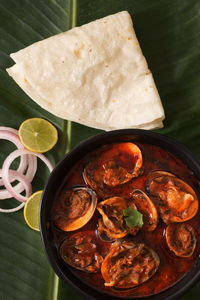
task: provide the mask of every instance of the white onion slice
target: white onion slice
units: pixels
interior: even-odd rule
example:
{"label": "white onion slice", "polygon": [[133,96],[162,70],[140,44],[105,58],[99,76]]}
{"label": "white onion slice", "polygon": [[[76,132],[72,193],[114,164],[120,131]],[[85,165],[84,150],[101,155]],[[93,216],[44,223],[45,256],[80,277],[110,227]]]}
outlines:
{"label": "white onion slice", "polygon": [[[28,167],[27,171],[25,175],[27,179],[28,179],[31,183],[33,179],[37,169],[37,158],[34,156],[33,156],[31,152],[29,151],[31,154],[29,155],[28,156]],[[13,193],[12,195],[7,189],[4,189],[0,190],[0,200],[8,199],[13,197]],[[24,187],[22,183],[18,183],[16,186],[12,187],[15,191],[15,193],[20,194],[24,189]],[[15,180],[12,176],[12,173],[9,172],[9,182],[11,182]],[[10,180],[12,177],[12,181]],[[0,175],[1,177],[1,173]]]}
{"label": "white onion slice", "polygon": [[[16,145],[17,148],[20,149],[25,149],[25,148],[22,144],[20,140],[18,135],[18,131],[15,129],[8,127],[0,126],[0,139],[4,139],[9,141]],[[20,160],[20,162],[19,166],[17,170],[18,171],[22,173],[26,170],[27,166],[27,161],[28,163],[27,156],[23,156]],[[6,193],[7,197],[5,198],[7,198],[12,197],[8,192]],[[3,182],[1,178],[0,180],[0,186],[4,185],[3,184]],[[14,180],[15,179],[9,178],[10,182],[13,182]],[[5,192],[7,191],[5,190],[4,190]],[[8,196],[9,195],[9,197]]]}
{"label": "white onion slice", "polygon": [[28,197],[20,195],[18,192],[17,194],[15,190],[12,186],[9,181],[9,168],[14,159],[15,159],[20,156],[22,156],[26,154],[37,156],[39,158],[46,164],[50,171],[50,173],[53,169],[53,166],[49,160],[43,155],[38,153],[30,152],[30,151],[26,149],[21,149],[23,150],[16,150],[11,153],[5,160],[2,169],[2,178],[5,186],[13,196],[14,197],[18,200],[21,201],[25,201],[29,198]]}

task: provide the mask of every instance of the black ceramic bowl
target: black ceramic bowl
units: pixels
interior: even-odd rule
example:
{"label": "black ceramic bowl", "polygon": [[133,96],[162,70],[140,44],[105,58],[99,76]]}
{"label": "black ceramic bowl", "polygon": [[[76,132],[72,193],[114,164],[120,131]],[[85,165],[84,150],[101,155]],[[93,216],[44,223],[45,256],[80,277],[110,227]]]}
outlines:
{"label": "black ceramic bowl", "polygon": [[[83,142],[71,151],[60,161],[51,174],[45,187],[41,203],[40,214],[40,229],[45,250],[51,265],[57,274],[67,285],[72,287],[75,290],[85,299],[92,299],[96,300],[101,299],[110,300],[119,299],[118,297],[110,296],[102,293],[92,288],[85,284],[73,274],[59,258],[53,237],[52,227],[50,225],[50,214],[56,191],[58,190],[67,171],[71,169],[74,164],[84,156],[95,149],[105,144],[119,142],[143,142],[158,146],[173,154],[191,169],[199,182],[200,180],[200,167],[199,163],[185,147],[173,140],[167,137],[157,133],[143,130],[126,129],[122,130],[112,131],[100,134]],[[166,290],[155,295],[144,298],[150,300],[171,299],[176,299],[193,286],[200,277],[200,259],[198,255],[197,260],[185,276],[174,285]]]}

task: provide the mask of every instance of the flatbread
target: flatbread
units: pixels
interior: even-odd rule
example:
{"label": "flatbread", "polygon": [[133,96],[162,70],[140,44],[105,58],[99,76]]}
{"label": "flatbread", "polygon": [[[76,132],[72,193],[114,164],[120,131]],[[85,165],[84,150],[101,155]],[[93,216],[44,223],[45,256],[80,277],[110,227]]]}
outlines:
{"label": "flatbread", "polygon": [[162,121],[164,117],[164,112],[160,98],[151,73],[143,55],[134,31],[132,21],[128,12],[124,11],[106,17],[38,42],[11,55],[16,64],[7,71],[17,83],[33,100],[46,110],[59,117],[93,127],[106,130],[125,128],[138,128],[151,129],[157,127],[162,127]]}

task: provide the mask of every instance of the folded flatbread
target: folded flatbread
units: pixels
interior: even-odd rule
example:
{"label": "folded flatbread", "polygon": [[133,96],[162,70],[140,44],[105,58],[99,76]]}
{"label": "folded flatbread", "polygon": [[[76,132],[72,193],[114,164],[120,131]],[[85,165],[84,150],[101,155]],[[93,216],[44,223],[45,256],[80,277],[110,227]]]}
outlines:
{"label": "folded flatbread", "polygon": [[151,73],[143,55],[134,31],[132,21],[128,12],[124,11],[92,22],[33,44],[11,55],[16,64],[7,71],[17,83],[32,99],[42,107],[53,114],[62,118],[80,123],[88,126],[106,130],[125,128],[138,128],[151,129],[157,127],[162,127],[162,121],[164,117],[163,107]]}

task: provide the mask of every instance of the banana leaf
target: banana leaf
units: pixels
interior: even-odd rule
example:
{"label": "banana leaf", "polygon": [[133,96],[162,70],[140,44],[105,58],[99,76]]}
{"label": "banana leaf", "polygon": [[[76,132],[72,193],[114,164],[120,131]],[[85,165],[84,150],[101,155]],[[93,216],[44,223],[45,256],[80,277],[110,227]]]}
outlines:
{"label": "banana leaf", "polygon": [[[35,42],[71,28],[122,10],[128,10],[132,17],[137,36],[145,56],[153,73],[166,113],[165,126],[160,132],[175,138],[186,146],[198,157],[200,156],[200,104],[199,100],[200,90],[200,70],[199,66],[200,56],[200,20],[199,16],[200,8],[200,2],[195,0],[176,0],[170,1],[164,0],[57,0],[0,0],[0,126],[9,126],[17,129],[24,119],[32,117],[42,117],[52,122],[57,128],[59,132],[59,141],[54,149],[46,154],[54,165],[62,158],[65,153],[83,140],[100,132],[100,131],[77,124],[62,120],[43,110],[26,95],[7,74],[5,69],[13,64],[9,54]],[[51,269],[44,252],[39,233],[33,231],[26,226],[22,211],[11,214],[0,214],[0,300],[42,300],[46,299],[51,300],[77,299],[82,300],[71,289],[60,281]],[[49,174],[40,163],[36,178],[33,183],[33,190],[35,191],[43,188]],[[7,154],[15,148],[6,141],[0,140],[0,160],[1,166]],[[180,299],[199,299],[200,283]],[[18,203],[12,199],[0,202],[1,207],[12,207]],[[18,167],[16,162],[14,167]]]}

